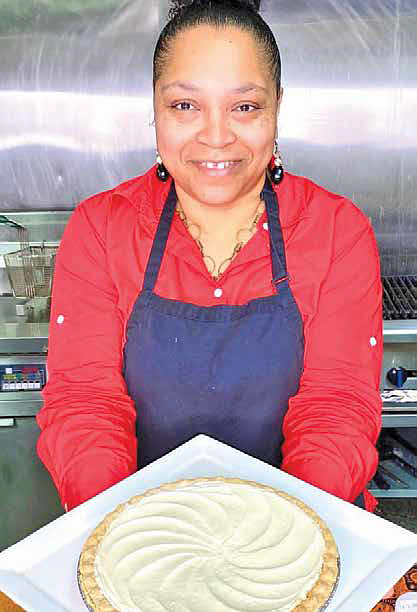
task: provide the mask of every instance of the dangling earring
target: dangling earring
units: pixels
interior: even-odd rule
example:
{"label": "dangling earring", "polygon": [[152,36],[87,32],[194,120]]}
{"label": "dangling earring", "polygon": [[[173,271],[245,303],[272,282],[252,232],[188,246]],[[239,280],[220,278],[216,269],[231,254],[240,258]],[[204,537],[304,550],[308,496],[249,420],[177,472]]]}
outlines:
{"label": "dangling earring", "polygon": [[279,150],[277,141],[275,141],[274,146],[274,159],[273,166],[270,170],[270,174],[272,182],[276,185],[280,183],[284,175],[284,171],[282,162]]}
{"label": "dangling earring", "polygon": [[163,181],[161,182],[165,182],[169,179],[169,175],[168,171],[162,162],[162,160],[158,152],[157,153],[156,159],[158,166],[157,164],[156,174],[159,180]]}

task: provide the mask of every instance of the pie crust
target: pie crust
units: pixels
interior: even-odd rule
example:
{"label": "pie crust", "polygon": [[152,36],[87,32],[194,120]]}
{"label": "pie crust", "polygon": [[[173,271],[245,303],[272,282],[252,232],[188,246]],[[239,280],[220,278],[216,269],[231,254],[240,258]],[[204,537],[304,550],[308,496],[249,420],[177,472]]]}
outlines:
{"label": "pie crust", "polygon": [[171,491],[177,488],[192,484],[216,482],[235,484],[243,484],[266,490],[280,496],[296,505],[312,518],[319,528],[324,539],[325,547],[321,572],[314,585],[307,594],[303,601],[294,607],[290,612],[317,612],[324,609],[337,585],[339,574],[339,556],[336,543],[331,532],[323,520],[307,505],[295,497],[271,487],[255,482],[232,478],[215,477],[210,478],[186,479],[170,483],[148,490],[142,494],[133,497],[125,503],[121,504],[112,512],[106,515],[94,530],[84,544],[80,557],[78,567],[78,582],[84,600],[89,609],[94,612],[118,612],[104,595],[96,578],[95,565],[96,553],[99,545],[108,528],[116,517],[130,504],[136,504],[144,497],[153,495],[161,491]]}

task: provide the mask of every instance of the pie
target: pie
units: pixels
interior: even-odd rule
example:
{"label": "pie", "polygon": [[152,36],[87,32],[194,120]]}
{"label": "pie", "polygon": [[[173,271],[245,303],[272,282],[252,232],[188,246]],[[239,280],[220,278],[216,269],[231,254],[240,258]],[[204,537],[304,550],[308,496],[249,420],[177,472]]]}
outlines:
{"label": "pie", "polygon": [[99,524],[84,544],[78,567],[78,580],[84,600],[93,612],[316,612],[325,606],[336,586],[339,573],[339,557],[336,543],[328,527],[312,509],[296,498],[271,487],[248,481],[218,477],[176,481],[147,491],[120,505]]}

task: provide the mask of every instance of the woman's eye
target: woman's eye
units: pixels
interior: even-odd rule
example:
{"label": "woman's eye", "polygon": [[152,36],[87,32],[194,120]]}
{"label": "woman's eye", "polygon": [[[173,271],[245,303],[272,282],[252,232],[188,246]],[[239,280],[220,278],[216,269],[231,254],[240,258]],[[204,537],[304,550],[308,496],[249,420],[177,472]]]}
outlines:
{"label": "woman's eye", "polygon": [[188,102],[179,102],[181,103],[174,104],[173,107],[174,108],[178,110],[185,111],[191,110],[194,108],[192,104]]}
{"label": "woman's eye", "polygon": [[248,103],[242,104],[236,108],[241,112],[250,112],[254,110],[258,110],[256,109],[259,108],[254,105]]}

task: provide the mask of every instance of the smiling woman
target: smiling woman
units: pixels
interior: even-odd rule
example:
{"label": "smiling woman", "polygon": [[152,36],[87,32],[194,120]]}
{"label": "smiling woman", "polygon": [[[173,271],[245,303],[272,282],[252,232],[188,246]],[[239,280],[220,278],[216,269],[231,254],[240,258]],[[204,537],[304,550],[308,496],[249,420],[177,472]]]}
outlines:
{"label": "smiling woman", "polygon": [[[265,171],[273,152],[279,102],[275,85],[267,68],[260,63],[258,45],[250,33],[230,27],[226,38],[223,30],[207,25],[191,28],[172,43],[172,51],[166,60],[162,74],[155,84],[155,120],[158,149],[165,166],[175,179],[177,194],[184,210],[191,217],[197,203],[204,206],[200,214],[207,215],[205,206],[218,217],[227,208],[234,208],[238,201],[244,227],[259,202],[259,197],[265,178]],[[219,73],[218,67],[219,58],[226,58]],[[232,246],[224,244],[226,250]]]}
{"label": "smiling woman", "polygon": [[279,51],[271,30],[258,12],[259,2],[239,0],[175,1],[173,12],[156,45],[154,60],[154,103],[158,163],[145,174],[80,203],[66,229],[56,261],[48,360],[49,380],[43,392],[44,405],[37,419],[42,429],[38,449],[59,490],[63,504],[70,509],[202,432],[351,502],[373,509],[376,503],[365,489],[377,466],[376,440],[380,429],[381,404],[378,389],[382,350],[381,291],[377,250],[369,219],[348,199],[329,192],[305,178],[283,172],[277,148],[278,119],[282,96]]}

